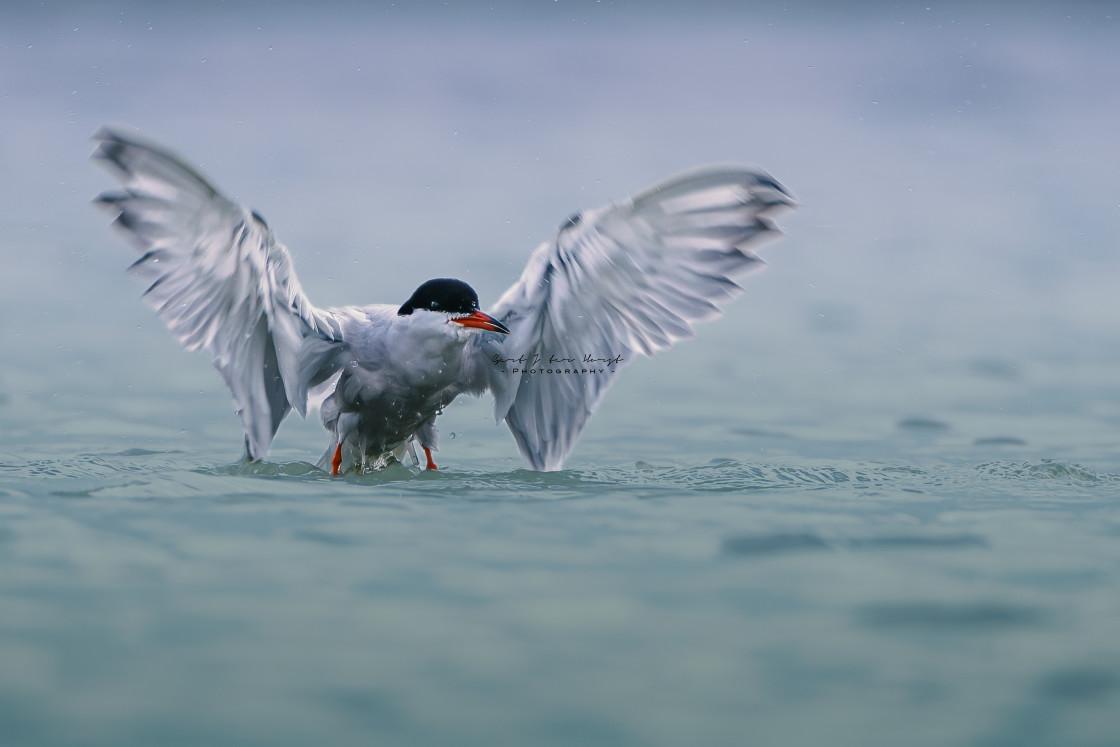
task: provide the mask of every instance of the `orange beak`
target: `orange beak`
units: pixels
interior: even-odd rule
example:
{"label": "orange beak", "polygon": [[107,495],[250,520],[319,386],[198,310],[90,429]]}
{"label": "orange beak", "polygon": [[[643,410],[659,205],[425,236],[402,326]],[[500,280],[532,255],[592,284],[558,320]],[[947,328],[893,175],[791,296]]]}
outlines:
{"label": "orange beak", "polygon": [[504,334],[510,334],[510,330],[500,322],[494,318],[480,311],[475,311],[469,315],[462,317],[452,318],[451,321],[467,327],[472,327],[497,332]]}

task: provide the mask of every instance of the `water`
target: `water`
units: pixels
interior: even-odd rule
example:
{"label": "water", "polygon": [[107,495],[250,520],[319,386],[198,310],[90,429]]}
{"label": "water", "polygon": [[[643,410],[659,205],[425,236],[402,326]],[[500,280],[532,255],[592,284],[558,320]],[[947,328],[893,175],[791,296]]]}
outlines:
{"label": "water", "polygon": [[[808,4],[760,5],[752,10],[557,3],[529,10],[468,4],[458,10],[200,5],[160,10],[111,2],[4,11],[0,31],[0,252],[0,685],[0,742],[13,745],[304,744],[1112,745],[1120,742],[1120,520],[1118,266],[1116,24],[1102,5],[1023,6],[1009,19],[1000,8],[863,6],[844,13]],[[88,164],[89,137],[103,123],[132,124],[186,153],[231,194],[259,209],[290,247],[307,294],[320,305],[399,300],[428,276],[460,275],[490,304],[517,275],[529,250],[574,210],[600,204],[695,163],[743,161],[766,167],[803,202],[744,295],[693,341],[624,371],[562,473],[524,471],[511,439],[489,421],[487,401],[456,402],[441,420],[440,473],[400,469],[333,480],[311,467],[326,442],[316,421],[285,423],[268,464],[239,464],[240,435],[222,384],[203,357],[179,352],[121,271],[132,255],[87,203],[109,181]]]}

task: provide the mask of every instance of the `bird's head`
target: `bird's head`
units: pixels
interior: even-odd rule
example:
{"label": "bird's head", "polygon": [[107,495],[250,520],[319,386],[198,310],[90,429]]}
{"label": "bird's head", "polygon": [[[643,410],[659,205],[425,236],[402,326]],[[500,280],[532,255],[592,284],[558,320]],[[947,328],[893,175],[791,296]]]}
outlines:
{"label": "bird's head", "polygon": [[424,282],[398,310],[398,315],[405,316],[417,313],[439,313],[447,316],[449,322],[468,328],[475,328],[507,334],[511,331],[496,319],[480,311],[477,293],[466,283],[457,279],[440,278]]}

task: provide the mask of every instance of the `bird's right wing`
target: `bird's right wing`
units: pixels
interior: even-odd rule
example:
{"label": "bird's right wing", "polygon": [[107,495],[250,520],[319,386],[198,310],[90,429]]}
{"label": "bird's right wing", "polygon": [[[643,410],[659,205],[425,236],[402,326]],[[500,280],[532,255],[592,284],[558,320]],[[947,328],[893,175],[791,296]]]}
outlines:
{"label": "bird's right wing", "polygon": [[174,153],[130,135],[105,129],[94,135],[98,145],[94,157],[111,168],[124,190],[104,193],[96,201],[117,214],[115,223],[143,254],[129,271],[149,284],[144,296],[186,350],[206,348],[232,393],[245,434],[248,456],[264,459],[281,420],[293,406],[305,415],[308,388],[329,375],[331,350],[341,343],[341,328],[334,314],[313,307],[301,289],[288,253],[259,216],[225,198],[206,179]]}
{"label": "bird's right wing", "polygon": [[502,296],[492,313],[512,330],[508,337],[487,336],[484,349],[489,367],[489,384],[495,398],[495,418],[506,422],[530,467],[539,470],[559,469],[617,372],[639,353],[650,355],[694,334],[691,323],[720,315],[719,305],[742,291],[732,279],[764,265],[750,249],[781,234],[772,221],[773,214],[795,204],[783,187],[764,173],[736,168],[716,168],[681,174],[622,202],[573,216],[552,241],[541,246],[533,255],[519,280]]}

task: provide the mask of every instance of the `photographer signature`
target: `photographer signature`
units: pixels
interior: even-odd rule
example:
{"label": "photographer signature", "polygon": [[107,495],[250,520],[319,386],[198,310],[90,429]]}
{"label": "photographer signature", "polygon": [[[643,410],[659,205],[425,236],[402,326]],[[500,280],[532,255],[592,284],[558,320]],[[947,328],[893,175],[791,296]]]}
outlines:
{"label": "photographer signature", "polygon": [[[495,354],[492,359],[494,365],[516,365],[512,373],[527,372],[532,373],[550,366],[549,373],[554,369],[564,370],[564,366],[574,367],[583,366],[604,366],[608,368],[620,365],[623,360],[622,354],[609,357],[602,357],[591,354],[585,354],[581,357],[566,357],[552,354],[546,360],[541,352],[530,355],[523,354],[517,357],[504,357],[499,354]],[[571,370],[578,372],[587,369],[573,368]],[[598,372],[605,372],[605,369],[591,369]]]}

